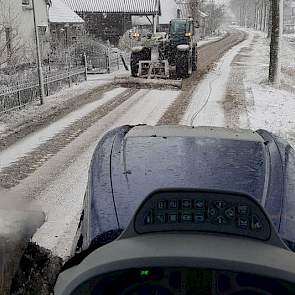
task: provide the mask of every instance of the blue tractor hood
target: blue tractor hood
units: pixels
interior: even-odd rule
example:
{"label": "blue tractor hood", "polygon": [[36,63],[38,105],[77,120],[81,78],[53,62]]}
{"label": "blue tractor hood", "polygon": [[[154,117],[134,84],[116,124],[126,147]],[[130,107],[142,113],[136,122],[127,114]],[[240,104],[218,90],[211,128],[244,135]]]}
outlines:
{"label": "blue tractor hood", "polygon": [[89,173],[89,179],[84,208],[88,212],[84,212],[88,219],[82,230],[87,231],[88,246],[95,238],[106,232],[119,229],[125,229],[138,207],[149,194],[157,189],[186,188],[228,191],[246,194],[256,199],[262,206],[268,214],[281,238],[291,242],[295,242],[295,153],[289,144],[283,140],[266,131],[234,130],[208,127],[160,126],[155,127],[145,126],[123,126],[108,132],[98,144],[93,157]]}

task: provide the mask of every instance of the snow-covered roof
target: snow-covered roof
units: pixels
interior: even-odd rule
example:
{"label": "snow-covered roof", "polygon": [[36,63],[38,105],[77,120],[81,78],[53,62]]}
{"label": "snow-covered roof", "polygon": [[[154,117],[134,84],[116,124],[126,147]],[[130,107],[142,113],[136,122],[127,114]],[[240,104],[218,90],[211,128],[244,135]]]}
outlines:
{"label": "snow-covered roof", "polygon": [[49,9],[49,19],[50,23],[76,23],[74,24],[84,23],[84,20],[79,16],[62,0],[51,0],[52,4],[50,8]]}
{"label": "snow-covered roof", "polygon": [[146,15],[161,14],[160,0],[65,0],[68,5],[75,11],[80,12],[90,12],[111,13],[126,13],[136,15]]}

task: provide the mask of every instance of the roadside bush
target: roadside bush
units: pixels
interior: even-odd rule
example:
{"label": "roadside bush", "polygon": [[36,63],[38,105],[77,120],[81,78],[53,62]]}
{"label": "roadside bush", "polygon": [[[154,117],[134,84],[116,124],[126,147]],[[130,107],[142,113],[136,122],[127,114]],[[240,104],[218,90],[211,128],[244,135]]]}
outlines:
{"label": "roadside bush", "polygon": [[53,48],[49,58],[49,62],[52,66],[56,65],[60,67],[68,67],[69,65],[74,66],[83,65],[83,54],[85,53],[88,60],[92,55],[103,56],[107,51],[108,46],[95,38],[90,36],[84,36],[78,40],[78,41],[67,48],[61,45],[57,47]]}

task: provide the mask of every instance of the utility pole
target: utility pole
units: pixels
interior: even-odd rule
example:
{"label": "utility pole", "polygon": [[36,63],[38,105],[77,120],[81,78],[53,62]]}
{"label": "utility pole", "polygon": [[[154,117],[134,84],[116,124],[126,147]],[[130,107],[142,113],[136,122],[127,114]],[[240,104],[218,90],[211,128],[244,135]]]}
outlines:
{"label": "utility pole", "polygon": [[38,25],[37,24],[36,17],[35,4],[35,0],[32,0],[33,15],[34,21],[35,36],[36,46],[37,56],[38,74],[39,79],[40,95],[40,104],[43,105],[44,101],[45,94],[44,87],[44,83],[42,67],[41,54],[39,39]]}
{"label": "utility pole", "polygon": [[269,77],[270,82],[278,86],[280,83],[281,70],[280,55],[281,46],[283,30],[283,0],[272,0],[272,26],[271,31],[270,54]]}
{"label": "utility pole", "polygon": [[[193,20],[194,29],[195,28],[199,28],[200,22],[200,15],[199,10],[200,4],[200,0],[187,0],[188,7],[190,15],[190,16]],[[196,38],[200,39],[199,32],[197,34],[198,37]]]}

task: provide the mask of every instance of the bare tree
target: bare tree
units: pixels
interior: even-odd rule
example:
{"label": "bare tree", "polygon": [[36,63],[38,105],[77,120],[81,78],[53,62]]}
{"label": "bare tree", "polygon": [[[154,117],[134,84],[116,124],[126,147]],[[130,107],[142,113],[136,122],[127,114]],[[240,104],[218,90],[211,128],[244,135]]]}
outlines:
{"label": "bare tree", "polygon": [[[240,26],[247,26],[252,27],[258,30],[268,32],[268,37],[271,37],[270,48],[269,78],[269,81],[274,84],[279,84],[280,80],[280,60],[279,60],[281,37],[283,30],[283,0],[231,0],[231,8],[234,13],[239,20]],[[248,15],[252,13],[254,8],[254,18],[252,18]]]}
{"label": "bare tree", "polygon": [[280,52],[281,42],[281,38],[283,30],[283,0],[272,0],[272,25],[271,34],[270,53],[269,76],[269,81],[274,84],[279,85],[280,81],[280,74],[281,68],[279,56]]}
{"label": "bare tree", "polygon": [[270,0],[231,0],[230,5],[232,10],[235,15],[241,26],[246,27],[251,27],[266,32],[268,28],[270,13]]}
{"label": "bare tree", "polygon": [[208,30],[207,34],[211,34],[215,32],[220,26],[223,20],[224,15],[225,11],[225,6],[220,4],[216,4],[215,1],[211,0],[209,1],[204,1],[202,8],[203,11],[209,16],[208,21]]}
{"label": "bare tree", "polygon": [[193,19],[196,24],[199,23],[200,19],[199,7],[200,5],[200,0],[189,0],[188,3],[189,5],[190,15]]}
{"label": "bare tree", "polygon": [[20,40],[17,29],[17,22],[18,18],[10,4],[10,1],[0,0],[0,66],[4,64],[10,64],[14,62],[16,55],[18,51],[21,47]]}

